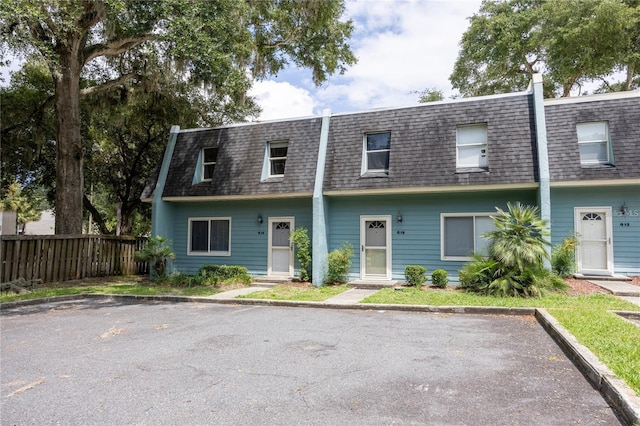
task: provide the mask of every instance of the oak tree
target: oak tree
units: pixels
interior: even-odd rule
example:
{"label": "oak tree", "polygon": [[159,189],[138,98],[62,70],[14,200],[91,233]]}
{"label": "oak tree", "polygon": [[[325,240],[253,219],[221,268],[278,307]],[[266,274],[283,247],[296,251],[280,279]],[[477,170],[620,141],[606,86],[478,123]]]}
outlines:
{"label": "oak tree", "polygon": [[[470,25],[460,41],[461,48],[450,78],[453,87],[465,96],[474,96],[515,91],[526,89],[533,73],[542,73],[545,81],[545,96],[569,96],[573,90],[589,82],[601,82],[610,90],[630,90],[638,86],[640,63],[640,8],[638,0],[567,0],[559,1],[537,0],[483,0],[479,11],[470,18]],[[626,73],[625,81],[617,86],[613,80],[615,73],[622,70]]]}
{"label": "oak tree", "polygon": [[[84,152],[81,134],[81,94],[92,94],[110,88],[127,84],[142,76],[133,69],[124,73],[116,72],[123,61],[135,57],[144,71],[144,55],[150,52],[158,57],[167,69],[187,81],[240,104],[246,100],[252,80],[276,73],[289,63],[312,69],[315,82],[320,84],[330,74],[343,71],[356,60],[347,43],[353,29],[352,22],[340,20],[344,7],[343,0],[280,1],[276,0],[71,0],[1,0],[0,5],[0,30],[3,52],[21,53],[38,53],[45,61],[51,74],[54,91],[56,162],[56,234],[78,234],[82,232],[83,174]],[[84,86],[84,79],[90,76],[95,85]]]}

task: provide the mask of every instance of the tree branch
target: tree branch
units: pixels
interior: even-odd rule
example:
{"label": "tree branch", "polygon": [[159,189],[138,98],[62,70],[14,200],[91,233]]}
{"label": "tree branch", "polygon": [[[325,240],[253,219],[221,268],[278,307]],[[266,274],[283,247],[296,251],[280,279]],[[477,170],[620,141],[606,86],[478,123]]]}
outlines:
{"label": "tree branch", "polygon": [[107,90],[111,88],[125,83],[133,78],[137,77],[137,74],[130,73],[132,74],[126,74],[116,79],[108,81],[100,85],[96,86],[89,87],[81,90],[80,93],[81,96],[91,95],[97,92]]}
{"label": "tree branch", "polygon": [[97,57],[104,56],[114,56],[125,52],[142,43],[156,39],[156,36],[149,34],[144,34],[137,37],[133,37],[116,40],[106,43],[95,44],[88,47],[84,50],[84,64]]}
{"label": "tree branch", "polygon": [[89,211],[92,217],[95,221],[99,227],[102,234],[110,234],[112,233],[108,228],[102,216],[93,205],[86,195],[83,193],[83,204],[85,208]]}
{"label": "tree branch", "polygon": [[102,21],[106,14],[106,8],[102,3],[99,7],[95,2],[84,0],[84,12],[82,16],[79,21],[80,27],[84,29],[88,29],[92,27],[98,23],[98,22]]}
{"label": "tree branch", "polygon": [[26,122],[31,121],[37,115],[42,114],[43,111],[48,105],[54,101],[55,97],[56,96],[52,95],[45,100],[31,113],[27,119],[21,122],[12,125],[6,128],[1,129],[1,133],[3,136],[7,134],[13,130],[20,127],[24,127]]}

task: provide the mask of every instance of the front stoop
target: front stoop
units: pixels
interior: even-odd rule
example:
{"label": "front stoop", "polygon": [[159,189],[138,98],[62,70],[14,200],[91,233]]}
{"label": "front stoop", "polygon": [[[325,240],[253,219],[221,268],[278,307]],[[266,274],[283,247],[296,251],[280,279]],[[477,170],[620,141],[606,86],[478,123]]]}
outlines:
{"label": "front stoop", "polygon": [[399,283],[396,281],[392,281],[386,280],[382,281],[368,280],[362,280],[353,280],[348,282],[347,285],[350,287],[360,289],[364,289],[379,290],[385,288],[391,288],[397,285]]}
{"label": "front stoop", "polygon": [[252,283],[250,284],[251,286],[268,287],[273,287],[280,284],[285,284],[291,282],[291,278],[281,277],[257,276],[259,277],[253,277]]}
{"label": "front stoop", "polygon": [[631,281],[632,279],[628,276],[616,274],[612,275],[586,275],[578,273],[573,275],[574,278],[583,280],[612,281]]}

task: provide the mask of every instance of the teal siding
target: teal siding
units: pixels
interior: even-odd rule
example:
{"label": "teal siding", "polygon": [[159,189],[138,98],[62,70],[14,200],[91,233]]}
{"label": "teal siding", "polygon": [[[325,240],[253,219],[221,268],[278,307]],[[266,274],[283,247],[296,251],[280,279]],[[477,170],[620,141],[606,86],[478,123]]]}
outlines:
{"label": "teal siding", "polygon": [[[552,188],[551,194],[552,202],[552,217],[551,228],[553,245],[558,244],[565,237],[572,234],[575,230],[574,219],[574,207],[611,207],[613,214],[613,240],[614,272],[619,274],[632,275],[640,275],[640,188],[631,186],[632,187],[601,187],[579,188]],[[631,214],[623,217],[620,213],[620,208],[625,202]]]}
{"label": "teal siding", "polygon": [[[536,190],[528,191],[501,191],[476,193],[424,194],[396,196],[368,196],[332,197],[329,203],[328,238],[328,247],[330,251],[340,246],[343,241],[351,243],[354,248],[350,278],[358,280],[360,273],[360,215],[392,215],[392,279],[404,281],[404,266],[415,264],[425,266],[429,273],[436,269],[446,269],[451,281],[457,281],[459,269],[464,265],[465,261],[442,261],[440,250],[441,245],[440,213],[494,213],[496,207],[506,208],[507,201],[519,201],[525,204],[534,205],[536,201]],[[396,218],[399,212],[404,219],[399,223]]]}
{"label": "teal siding", "polygon": [[[268,217],[290,216],[295,218],[295,227],[302,226],[307,227],[311,238],[312,228],[312,199],[308,199],[232,201],[173,203],[172,245],[176,258],[173,264],[175,270],[184,273],[195,273],[204,264],[216,264],[239,265],[247,267],[252,276],[267,275],[268,247]],[[231,217],[231,256],[187,256],[188,219],[193,217]],[[262,215],[263,223],[258,225],[257,218],[258,214]],[[298,265],[296,260],[296,275],[298,270]]]}

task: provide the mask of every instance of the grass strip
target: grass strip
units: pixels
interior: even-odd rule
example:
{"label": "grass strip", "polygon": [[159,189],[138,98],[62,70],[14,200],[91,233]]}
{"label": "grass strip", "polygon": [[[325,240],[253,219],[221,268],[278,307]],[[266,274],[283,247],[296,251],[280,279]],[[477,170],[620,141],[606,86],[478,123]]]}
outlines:
{"label": "grass strip", "polygon": [[6,294],[0,295],[0,303],[68,295],[81,294],[119,294],[142,295],[168,295],[191,296],[209,296],[220,292],[220,289],[210,286],[175,287],[164,285],[143,285],[135,283],[119,283],[110,285],[81,286],[37,289],[29,293],[19,294]]}
{"label": "grass strip", "polygon": [[239,296],[237,298],[254,299],[279,300],[312,301],[324,301],[331,297],[341,293],[348,289],[347,285],[313,287],[309,288],[285,284],[280,284],[270,289],[256,292],[247,295]]}

